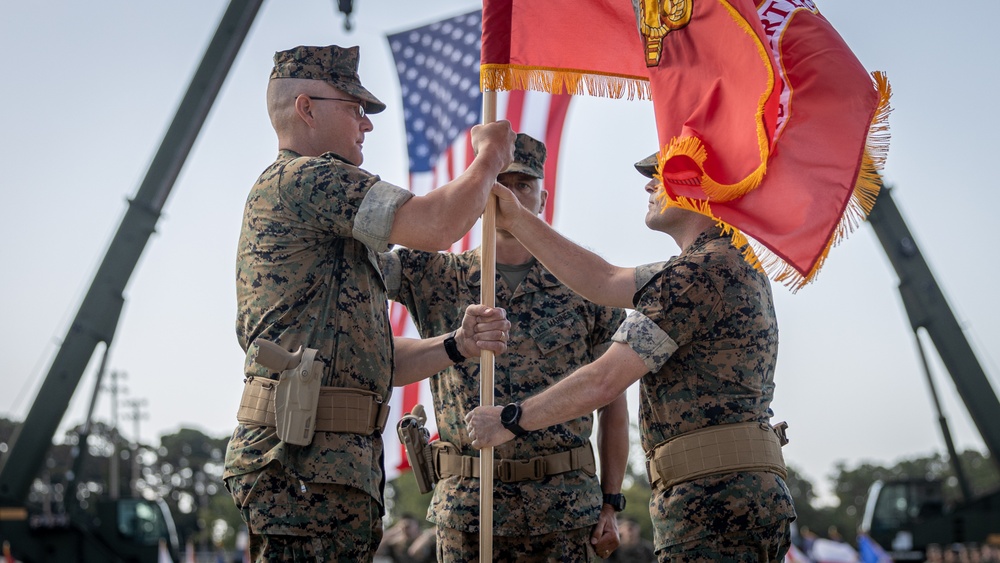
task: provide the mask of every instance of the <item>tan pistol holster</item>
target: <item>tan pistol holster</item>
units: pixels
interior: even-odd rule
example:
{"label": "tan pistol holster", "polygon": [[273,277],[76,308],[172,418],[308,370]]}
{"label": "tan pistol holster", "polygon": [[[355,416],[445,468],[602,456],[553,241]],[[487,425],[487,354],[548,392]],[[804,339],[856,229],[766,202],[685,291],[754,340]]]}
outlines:
{"label": "tan pistol holster", "polygon": [[278,380],[256,377],[246,380],[237,419],[242,424],[276,427],[278,438],[290,444],[309,445],[315,432],[355,433],[366,435],[382,431],[389,415],[389,406],[374,392],[357,389],[321,386],[322,363],[315,360],[316,350],[299,348],[294,354],[266,340],[256,339],[257,351],[253,361],[281,374]]}
{"label": "tan pistol holster", "polygon": [[425,428],[426,414],[423,405],[417,404],[413,408],[410,414],[403,415],[397,424],[397,431],[400,441],[404,446],[406,456],[417,482],[419,493],[424,494],[432,491],[437,481],[432,461],[432,452],[429,442],[429,431]]}
{"label": "tan pistol holster", "polygon": [[[495,460],[494,478],[507,483],[535,480],[540,480],[545,477],[577,470],[581,470],[591,476],[596,475],[596,463],[591,443],[589,442],[583,446],[553,454],[523,460],[509,459]],[[453,444],[439,440],[432,443],[434,467],[438,478],[442,479],[454,475],[479,478],[480,472],[480,457],[461,455],[459,449]]]}
{"label": "tan pistol holster", "polygon": [[707,427],[676,436],[654,447],[647,455],[646,468],[652,488],[662,490],[693,479],[732,472],[771,472],[785,479],[786,471],[781,448],[788,441],[785,432],[787,424],[783,422],[773,427],[766,423],[750,422]]}

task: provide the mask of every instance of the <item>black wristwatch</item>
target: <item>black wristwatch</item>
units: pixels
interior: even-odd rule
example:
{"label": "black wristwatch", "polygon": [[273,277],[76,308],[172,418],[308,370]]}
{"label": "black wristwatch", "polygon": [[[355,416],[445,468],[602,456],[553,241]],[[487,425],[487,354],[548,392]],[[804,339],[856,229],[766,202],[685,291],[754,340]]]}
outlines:
{"label": "black wristwatch", "polygon": [[456,364],[464,362],[467,358],[462,354],[458,348],[455,336],[457,331],[451,333],[443,342],[448,357]]}
{"label": "black wristwatch", "polygon": [[521,405],[518,403],[511,403],[502,408],[500,419],[504,428],[512,432],[515,436],[519,437],[528,433],[518,424],[522,415]]}
{"label": "black wristwatch", "polygon": [[603,503],[611,506],[615,512],[619,512],[623,511],[626,505],[626,500],[624,494],[618,493],[620,494],[603,494]]}

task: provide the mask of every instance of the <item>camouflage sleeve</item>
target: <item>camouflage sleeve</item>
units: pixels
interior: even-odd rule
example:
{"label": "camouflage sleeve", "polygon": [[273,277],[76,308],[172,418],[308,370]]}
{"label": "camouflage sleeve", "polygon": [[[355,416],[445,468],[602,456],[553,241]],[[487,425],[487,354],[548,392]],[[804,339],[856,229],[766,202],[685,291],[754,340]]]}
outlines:
{"label": "camouflage sleeve", "polygon": [[605,353],[612,343],[612,338],[618,328],[626,318],[626,314],[624,309],[601,306],[597,306],[596,321],[594,329],[589,336],[591,340],[591,345],[593,349],[594,358],[599,357]]}
{"label": "camouflage sleeve", "polygon": [[645,364],[653,374],[658,372],[670,357],[678,348],[677,343],[653,321],[638,311],[634,311],[626,319],[612,337],[612,341],[626,344],[642,358]]}
{"label": "camouflage sleeve", "polygon": [[383,181],[377,176],[343,161],[329,153],[318,157],[300,157],[289,160],[275,173],[281,188],[280,201],[271,204],[288,206],[293,224],[285,226],[290,230],[301,229],[305,238],[330,236],[355,238],[376,252],[388,250],[388,240],[396,210],[412,196],[410,192]]}
{"label": "camouflage sleeve", "polygon": [[434,289],[421,284],[418,279],[436,268],[431,268],[431,260],[443,257],[443,253],[433,253],[411,249],[403,247],[399,247],[393,250],[394,260],[399,266],[398,279],[391,282],[394,286],[391,298],[407,307],[411,312],[416,310],[417,304],[430,296]]}
{"label": "camouflage sleeve", "polygon": [[634,274],[636,291],[638,291],[646,285],[654,276],[665,268],[667,263],[666,261],[637,266]]}
{"label": "camouflage sleeve", "polygon": [[[716,323],[722,297],[708,273],[701,267],[686,261],[668,263],[661,275],[653,277],[637,294],[635,311],[626,321],[615,336],[615,341],[626,343],[642,356],[648,365],[656,367],[656,372],[678,347],[695,340],[696,336],[710,330]],[[652,330],[654,325],[660,330]]]}
{"label": "camouflage sleeve", "polygon": [[353,237],[375,251],[389,250],[389,237],[393,224],[396,211],[413,196],[411,192],[380,180],[371,187],[363,199],[354,222]]}
{"label": "camouflage sleeve", "polygon": [[378,254],[380,268],[386,287],[389,300],[396,300],[401,286],[401,262],[397,253],[389,251]]}

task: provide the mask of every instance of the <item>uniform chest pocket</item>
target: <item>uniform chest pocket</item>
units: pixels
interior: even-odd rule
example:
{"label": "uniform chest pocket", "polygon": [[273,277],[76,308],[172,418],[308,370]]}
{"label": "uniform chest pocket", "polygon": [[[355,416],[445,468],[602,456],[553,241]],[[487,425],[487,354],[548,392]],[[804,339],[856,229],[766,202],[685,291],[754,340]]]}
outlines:
{"label": "uniform chest pocket", "polygon": [[565,310],[553,316],[535,320],[529,330],[532,339],[544,355],[548,355],[561,348],[577,341],[584,345],[587,337],[583,328],[583,320],[577,312],[572,310]]}

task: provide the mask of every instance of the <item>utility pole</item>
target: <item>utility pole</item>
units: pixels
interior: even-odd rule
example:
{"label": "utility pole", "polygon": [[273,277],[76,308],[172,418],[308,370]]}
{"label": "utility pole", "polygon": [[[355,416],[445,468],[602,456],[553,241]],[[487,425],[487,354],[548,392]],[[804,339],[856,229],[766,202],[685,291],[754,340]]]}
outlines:
{"label": "utility pole", "polygon": [[149,401],[144,398],[124,401],[125,406],[132,409],[131,414],[126,414],[124,419],[131,419],[134,423],[134,442],[132,446],[131,465],[131,474],[130,487],[133,497],[139,498],[138,484],[140,476],[141,466],[139,461],[140,439],[140,421],[145,418],[148,418],[148,413],[142,411]]}
{"label": "utility pole", "polygon": [[111,381],[107,389],[111,394],[111,416],[112,420],[110,437],[112,450],[110,458],[109,479],[109,495],[112,500],[117,500],[120,496],[120,459],[118,447],[119,438],[118,425],[118,415],[119,391],[125,392],[128,388],[124,386],[118,381],[128,376],[123,372],[113,371],[110,373]]}

